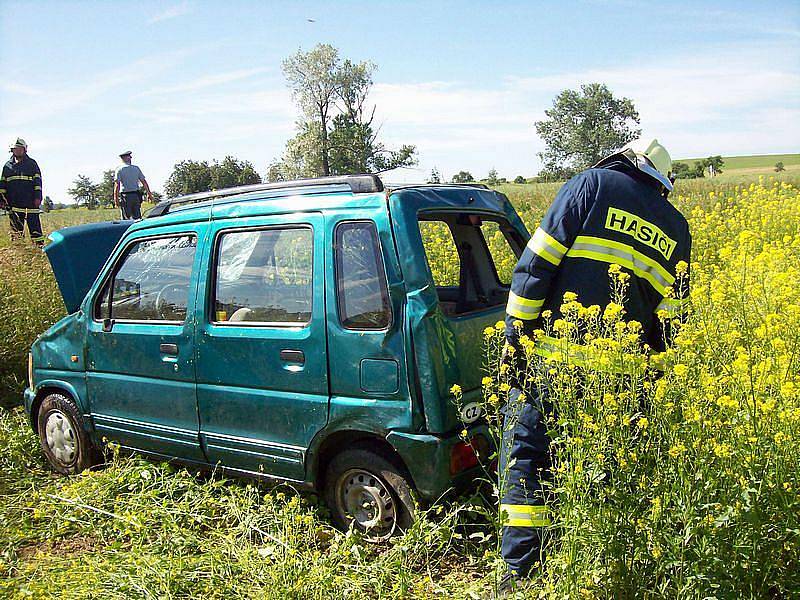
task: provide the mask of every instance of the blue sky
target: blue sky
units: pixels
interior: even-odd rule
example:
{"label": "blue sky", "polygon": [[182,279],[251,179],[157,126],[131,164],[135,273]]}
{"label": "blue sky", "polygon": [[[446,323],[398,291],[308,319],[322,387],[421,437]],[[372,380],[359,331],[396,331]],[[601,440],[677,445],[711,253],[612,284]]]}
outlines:
{"label": "blue sky", "polygon": [[495,167],[501,176],[534,175],[540,166],[536,153],[543,148],[532,127],[560,90],[595,81],[606,82],[616,94],[632,98],[640,112],[644,134],[659,138],[675,156],[800,152],[800,2],[695,2],[639,3],[623,0],[568,2],[283,2],[172,0],[157,2],[53,2],[0,0],[0,142],[23,136],[44,171],[45,192],[56,201],[67,201],[66,190],[78,172],[96,178],[118,163],[117,153],[128,148],[155,188],[160,190],[174,163],[183,159],[220,159],[227,154],[252,161],[261,174],[292,135],[297,114],[280,70],[282,58],[323,41],[337,46],[345,57],[377,63],[372,97],[386,145],[417,144],[420,165],[391,175],[393,181],[423,181],[435,166],[448,178],[463,168],[480,177]]}

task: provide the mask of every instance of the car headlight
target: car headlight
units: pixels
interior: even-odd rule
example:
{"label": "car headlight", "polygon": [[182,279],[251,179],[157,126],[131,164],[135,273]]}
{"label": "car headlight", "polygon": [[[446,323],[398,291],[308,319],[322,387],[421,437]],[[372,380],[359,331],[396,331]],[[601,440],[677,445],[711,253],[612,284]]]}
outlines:
{"label": "car headlight", "polygon": [[28,377],[29,389],[34,390],[33,369],[33,360],[32,353],[29,352],[28,357]]}

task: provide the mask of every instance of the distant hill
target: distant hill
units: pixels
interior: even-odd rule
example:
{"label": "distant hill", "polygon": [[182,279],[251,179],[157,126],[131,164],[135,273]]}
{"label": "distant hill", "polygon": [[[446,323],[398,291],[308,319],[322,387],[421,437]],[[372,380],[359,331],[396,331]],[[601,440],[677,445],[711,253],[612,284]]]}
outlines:
{"label": "distant hill", "polygon": [[[724,156],[723,174],[719,177],[728,182],[742,183],[757,175],[769,175],[776,176],[775,167],[776,163],[782,162],[785,170],[782,176],[793,178],[800,175],[800,153],[792,154],[775,154],[740,156]],[[691,168],[700,158],[681,158],[674,161],[688,164]]]}
{"label": "distant hill", "polygon": [[[773,169],[777,162],[783,162],[785,169],[791,166],[800,167],[800,153],[795,154],[775,154],[759,155],[723,157],[724,163],[723,170],[758,169]],[[683,162],[692,165],[702,158],[684,158],[680,159],[676,159],[676,162]]]}

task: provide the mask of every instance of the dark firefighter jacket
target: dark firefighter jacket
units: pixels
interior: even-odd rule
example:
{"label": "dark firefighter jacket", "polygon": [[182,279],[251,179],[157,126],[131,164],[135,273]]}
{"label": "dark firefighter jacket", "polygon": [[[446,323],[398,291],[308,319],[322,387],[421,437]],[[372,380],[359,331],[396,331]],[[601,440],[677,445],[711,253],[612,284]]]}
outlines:
{"label": "dark firefighter jacket", "polygon": [[4,165],[0,179],[0,192],[7,200],[11,207],[20,208],[38,208],[42,198],[42,185],[41,172],[36,161],[26,154],[20,162],[14,162],[13,158]]}
{"label": "dark firefighter jacket", "polygon": [[565,292],[576,292],[578,301],[585,306],[597,305],[603,310],[612,300],[609,267],[614,263],[630,275],[623,320],[640,322],[643,329],[642,341],[656,351],[663,351],[670,335],[669,319],[665,319],[666,334],[657,313],[663,310],[672,318],[682,315],[688,295],[688,275],[680,276],[676,265],[682,261],[688,266],[690,260],[691,238],[686,219],[661,193],[655,182],[630,166],[615,162],[603,168],[589,169],[574,177],[562,187],[525,249],[514,271],[507,309],[506,325],[507,337],[514,345],[518,334],[513,322],[522,321],[522,333],[530,336],[535,329],[544,329],[542,313],[551,311],[550,323],[561,317],[560,309]]}

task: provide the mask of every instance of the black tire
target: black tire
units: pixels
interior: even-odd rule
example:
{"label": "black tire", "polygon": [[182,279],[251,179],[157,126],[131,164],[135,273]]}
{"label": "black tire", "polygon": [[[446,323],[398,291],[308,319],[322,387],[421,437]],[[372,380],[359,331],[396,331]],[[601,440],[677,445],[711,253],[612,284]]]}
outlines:
{"label": "black tire", "polygon": [[[372,541],[383,541],[408,529],[414,521],[414,502],[408,477],[399,468],[383,457],[371,451],[360,449],[345,450],[334,457],[326,471],[324,495],[336,526],[345,531],[351,526],[362,532]],[[355,502],[365,508],[357,514],[347,507],[353,507]]]}
{"label": "black tire", "polygon": [[43,452],[54,471],[66,475],[76,474],[93,465],[96,453],[86,432],[81,425],[80,412],[72,399],[62,393],[52,393],[45,397],[40,406],[37,418],[37,428]]}

